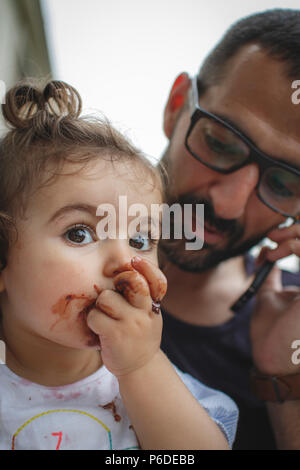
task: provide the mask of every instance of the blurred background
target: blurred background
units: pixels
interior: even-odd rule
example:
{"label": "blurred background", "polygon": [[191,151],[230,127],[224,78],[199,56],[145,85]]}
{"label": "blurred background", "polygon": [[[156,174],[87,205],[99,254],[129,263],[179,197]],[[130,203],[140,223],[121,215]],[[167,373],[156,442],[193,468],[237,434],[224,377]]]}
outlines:
{"label": "blurred background", "polygon": [[[14,0],[0,0],[0,99],[3,90],[25,76],[61,79],[75,86],[82,96],[85,114],[100,112],[105,115],[155,162],[159,159],[166,145],[166,139],[162,130],[163,109],[173,81],[180,72],[185,71],[192,75],[196,73],[201,62],[231,24],[241,17],[270,8],[300,8],[299,0],[243,0],[226,0],[211,0],[207,2],[195,0]],[[294,270],[299,270],[298,260],[290,256],[283,264]]]}

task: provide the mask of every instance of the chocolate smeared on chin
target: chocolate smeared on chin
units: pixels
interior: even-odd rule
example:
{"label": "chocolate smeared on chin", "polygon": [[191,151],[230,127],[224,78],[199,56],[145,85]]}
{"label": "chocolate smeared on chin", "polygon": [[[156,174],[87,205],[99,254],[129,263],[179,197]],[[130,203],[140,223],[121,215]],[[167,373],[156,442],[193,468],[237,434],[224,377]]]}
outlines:
{"label": "chocolate smeared on chin", "polygon": [[[96,302],[97,298],[91,296],[88,296],[84,294],[68,294],[68,295],[61,297],[58,301],[52,308],[52,312],[59,317],[51,327],[51,330],[53,330],[59,322],[70,319],[72,308],[68,308],[73,300],[85,300],[82,308],[77,315],[76,320],[80,325],[84,332],[87,337],[87,341],[86,345],[90,347],[95,346],[100,346],[100,341],[98,335],[93,332],[87,325],[87,317],[90,311],[96,308]],[[94,287],[97,293],[97,297],[101,291],[95,284]]]}
{"label": "chocolate smeared on chin", "polygon": [[89,338],[86,344],[90,347],[94,346],[98,346],[100,345],[100,341],[99,336],[90,329],[87,324],[87,317],[90,311],[97,307],[96,306],[96,300],[93,301],[93,302],[85,306],[79,313],[77,317],[77,319],[82,325],[82,326],[86,331],[86,333]]}

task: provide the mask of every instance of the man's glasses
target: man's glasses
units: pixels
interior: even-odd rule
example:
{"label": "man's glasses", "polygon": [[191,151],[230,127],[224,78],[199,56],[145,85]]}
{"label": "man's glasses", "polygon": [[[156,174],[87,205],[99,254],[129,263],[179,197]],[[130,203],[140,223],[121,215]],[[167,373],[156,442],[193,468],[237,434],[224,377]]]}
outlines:
{"label": "man's glasses", "polygon": [[191,122],[186,136],[185,143],[187,149],[195,158],[208,167],[216,171],[226,174],[231,173],[254,161],[259,166],[260,175],[256,190],[261,201],[273,210],[287,217],[298,218],[300,214],[300,170],[275,159],[265,154],[254,146],[252,142],[240,132],[222,119],[202,109],[199,105],[197,82],[197,77],[193,77],[190,95]]}

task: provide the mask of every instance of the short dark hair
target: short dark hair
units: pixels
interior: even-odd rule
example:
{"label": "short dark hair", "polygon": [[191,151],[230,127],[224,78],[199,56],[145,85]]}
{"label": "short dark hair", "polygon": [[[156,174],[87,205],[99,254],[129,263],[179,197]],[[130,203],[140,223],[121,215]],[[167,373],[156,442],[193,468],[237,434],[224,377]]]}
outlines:
{"label": "short dark hair", "polygon": [[198,75],[198,82],[199,94],[203,94],[207,88],[217,83],[228,60],[234,56],[241,47],[251,43],[255,43],[261,46],[265,50],[268,55],[286,63],[287,69],[287,76],[292,79],[299,78],[300,74],[300,10],[288,9],[271,9],[245,17],[234,24],[229,28],[220,41],[207,57],[200,69]]}

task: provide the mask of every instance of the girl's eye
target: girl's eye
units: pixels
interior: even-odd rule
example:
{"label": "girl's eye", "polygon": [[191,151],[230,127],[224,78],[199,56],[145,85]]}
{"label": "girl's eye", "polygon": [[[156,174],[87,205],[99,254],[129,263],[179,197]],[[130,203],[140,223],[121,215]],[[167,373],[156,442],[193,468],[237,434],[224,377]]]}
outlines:
{"label": "girl's eye", "polygon": [[129,243],[130,246],[136,249],[143,251],[148,251],[150,250],[152,245],[151,241],[147,236],[143,236],[139,234],[140,235],[136,235],[130,238]]}
{"label": "girl's eye", "polygon": [[67,240],[68,241],[74,244],[82,245],[90,243],[94,241],[93,235],[91,229],[88,227],[80,225],[81,226],[75,226],[68,230],[67,231],[64,235],[64,236]]}

